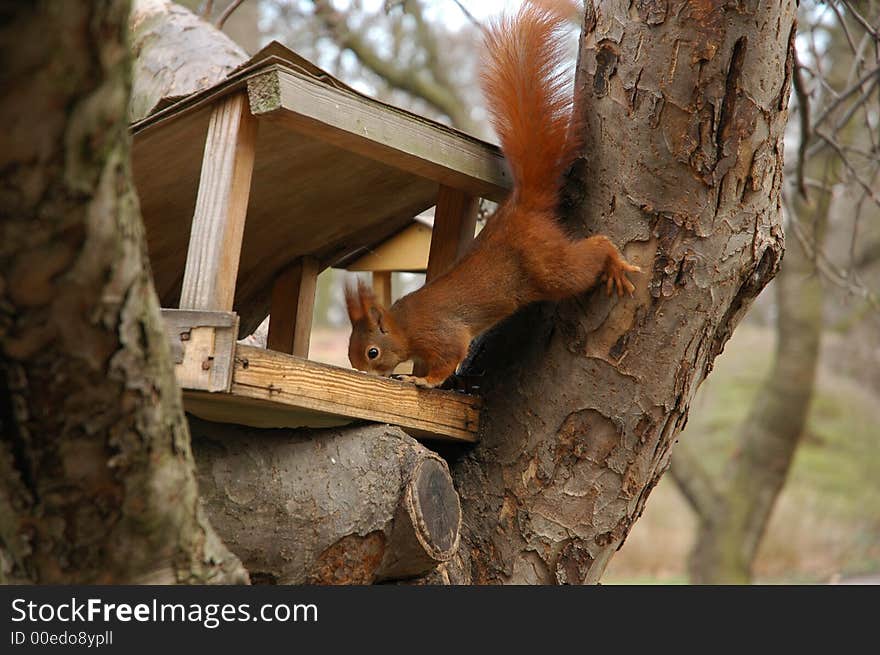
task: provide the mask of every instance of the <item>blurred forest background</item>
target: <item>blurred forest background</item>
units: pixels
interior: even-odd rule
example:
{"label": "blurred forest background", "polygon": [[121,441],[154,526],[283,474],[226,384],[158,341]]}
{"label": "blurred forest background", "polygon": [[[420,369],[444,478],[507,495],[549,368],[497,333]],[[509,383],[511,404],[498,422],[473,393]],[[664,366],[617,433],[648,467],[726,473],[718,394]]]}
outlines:
{"label": "blurred forest background", "polygon": [[[781,272],[736,331],[692,405],[689,424],[679,439],[671,470],[653,492],[643,516],[607,570],[604,582],[797,582],[880,581],[880,1],[852,2],[801,1],[786,153],[785,215],[786,253]],[[477,83],[480,25],[518,0],[455,0],[183,0],[184,5],[219,26],[251,55],[274,38],[364,93],[492,140]],[[348,324],[342,302],[344,272],[331,269],[320,275],[310,357],[345,367]],[[422,284],[418,275],[394,274],[395,298]],[[578,25],[572,25],[573,67]]]}

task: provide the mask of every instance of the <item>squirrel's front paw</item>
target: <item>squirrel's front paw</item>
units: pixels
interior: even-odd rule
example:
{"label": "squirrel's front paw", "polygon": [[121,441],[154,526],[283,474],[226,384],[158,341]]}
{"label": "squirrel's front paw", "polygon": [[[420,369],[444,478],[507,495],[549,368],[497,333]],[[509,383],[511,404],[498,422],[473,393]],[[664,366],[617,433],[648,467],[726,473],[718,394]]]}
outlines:
{"label": "squirrel's front paw", "polygon": [[405,374],[400,374],[391,376],[395,379],[402,381],[411,383],[421,387],[428,388],[432,388],[436,385],[430,383],[426,378],[413,375]]}
{"label": "squirrel's front paw", "polygon": [[627,276],[628,272],[636,273],[641,272],[641,268],[637,266],[629,264],[624,259],[620,258],[609,263],[605,273],[607,294],[610,296],[616,291],[618,296],[622,296],[626,293],[632,295],[636,288]]}

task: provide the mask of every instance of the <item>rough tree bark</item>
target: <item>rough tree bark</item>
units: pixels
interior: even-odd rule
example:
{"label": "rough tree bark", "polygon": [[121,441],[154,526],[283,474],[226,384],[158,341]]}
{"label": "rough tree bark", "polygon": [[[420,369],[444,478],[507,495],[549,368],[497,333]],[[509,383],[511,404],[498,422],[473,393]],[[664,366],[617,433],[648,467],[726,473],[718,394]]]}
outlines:
{"label": "rough tree bark", "polygon": [[191,418],[194,449],[199,471],[199,485],[211,523],[248,568],[253,581],[286,584],[366,584],[383,580],[398,580],[426,574],[450,558],[457,549],[461,514],[459,501],[445,461],[394,426],[317,430],[263,430],[216,424]]}
{"label": "rough tree bark", "polygon": [[4,97],[0,114],[4,127],[0,152],[0,490],[0,542],[8,581],[49,583],[245,582],[248,578],[239,561],[222,545],[200,509],[187,427],[147,263],[142,225],[130,175],[126,114],[130,60],[126,35],[128,2],[47,1],[8,4],[0,24]]}
{"label": "rough tree bark", "polygon": [[743,314],[777,270],[783,247],[780,213],[783,129],[786,121],[794,32],[794,2],[639,1],[606,1],[587,7],[576,86],[583,99],[585,154],[570,176],[572,230],[609,234],[644,271],[634,297],[616,302],[598,292],[557,306],[538,306],[522,313],[484,340],[471,362],[471,371],[485,371],[482,442],[451,468],[463,503],[462,546],[448,569],[452,582],[495,583],[595,583],[643,510],[647,496],[667,466],[673,441],[686,422],[690,401]]}

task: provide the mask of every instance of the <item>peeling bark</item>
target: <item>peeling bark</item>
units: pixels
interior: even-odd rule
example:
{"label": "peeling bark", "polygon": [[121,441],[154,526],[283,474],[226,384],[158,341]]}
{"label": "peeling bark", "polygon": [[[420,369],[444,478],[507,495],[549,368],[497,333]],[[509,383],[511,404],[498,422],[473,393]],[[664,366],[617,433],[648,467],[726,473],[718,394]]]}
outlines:
{"label": "peeling bark", "polygon": [[211,423],[191,417],[200,486],[209,517],[224,540],[244,562],[255,581],[283,584],[366,584],[383,580],[396,580],[423,575],[449,559],[457,549],[461,516],[459,502],[445,461],[394,426],[374,426],[336,430],[263,430]]}
{"label": "peeling bark", "polygon": [[4,87],[16,91],[5,95],[0,110],[4,128],[0,150],[0,507],[0,544],[8,581],[46,583],[242,582],[248,579],[238,560],[223,547],[200,510],[187,428],[150,275],[137,199],[131,183],[126,115],[130,61],[126,39],[128,2],[17,3],[5,11],[0,33]]}
{"label": "peeling bark", "polygon": [[575,234],[607,233],[647,274],[638,279],[635,296],[618,301],[597,292],[557,305],[535,305],[501,326],[479,344],[469,365],[470,373],[485,373],[482,443],[452,466],[463,509],[462,547],[447,569],[451,581],[479,583],[595,583],[641,513],[650,492],[668,466],[672,444],[685,424],[693,395],[751,302],[777,271],[783,248],[780,209],[783,129],[786,121],[795,7],[793,2],[679,2],[602,2],[587,7],[576,86],[582,101],[585,137],[584,156],[570,171],[564,209]]}

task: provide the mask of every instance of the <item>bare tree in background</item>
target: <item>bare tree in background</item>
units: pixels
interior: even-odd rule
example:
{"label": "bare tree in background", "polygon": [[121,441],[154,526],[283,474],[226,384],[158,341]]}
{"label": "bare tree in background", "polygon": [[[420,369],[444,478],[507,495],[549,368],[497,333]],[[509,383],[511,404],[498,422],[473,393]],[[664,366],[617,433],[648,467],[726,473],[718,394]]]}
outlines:
{"label": "bare tree in background", "polygon": [[218,29],[223,30],[229,37],[250,54],[255,54],[262,44],[262,37],[259,25],[260,17],[264,4],[264,0],[175,0],[180,4],[196,13],[204,20],[212,24]]}
{"label": "bare tree in background", "polygon": [[[880,90],[880,24],[879,3],[832,3],[802,5],[794,104],[796,118],[790,126],[799,146],[785,168],[789,182],[785,193],[789,230],[786,256],[776,285],[776,351],[773,364],[739,433],[737,444],[720,477],[713,479],[699,462],[695,443],[680,443],[673,458],[672,476],[698,518],[697,538],[688,564],[692,583],[746,583],[751,581],[753,565],[774,506],[787,477],[805,426],[815,383],[822,333],[825,327],[823,304],[825,289],[855,298],[858,306],[879,308],[877,291],[865,280],[864,271],[880,254],[878,178],[880,174]],[[826,247],[829,229],[843,232],[847,246],[830,253]],[[865,229],[865,218],[874,222]]]}
{"label": "bare tree in background", "polygon": [[[880,259],[880,2],[874,0],[858,3],[835,0],[829,2],[804,4],[802,22],[810,28],[803,29],[795,88],[798,135],[797,156],[786,166],[786,173],[794,178],[792,187],[786,195],[793,218],[802,218],[803,209],[816,206],[824,194],[840,198],[839,213],[846,214],[841,222],[849,232],[842,233],[849,247],[838,253],[829,253],[811,231],[808,220],[792,220],[793,232],[827,282],[864,301],[875,310],[880,309],[880,294],[865,281],[863,273]],[[811,164],[815,167],[812,176],[808,168]],[[798,207],[795,202],[808,203]]]}

